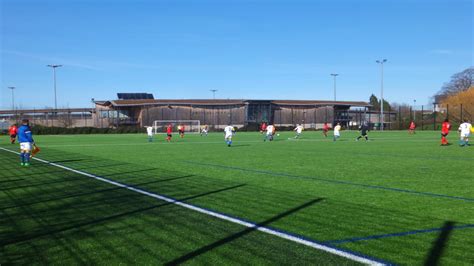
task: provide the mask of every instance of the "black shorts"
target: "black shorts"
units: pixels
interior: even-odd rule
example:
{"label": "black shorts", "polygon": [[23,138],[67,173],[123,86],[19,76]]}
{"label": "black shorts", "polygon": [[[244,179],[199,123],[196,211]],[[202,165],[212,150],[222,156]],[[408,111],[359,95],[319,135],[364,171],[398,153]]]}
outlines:
{"label": "black shorts", "polygon": [[172,137],[172,134],[167,134],[168,137]]}
{"label": "black shorts", "polygon": [[361,136],[367,136],[367,132],[361,132]]}
{"label": "black shorts", "polygon": [[11,134],[10,137],[12,138],[16,138],[17,135],[15,134]]}
{"label": "black shorts", "polygon": [[184,134],[184,131],[183,130],[179,130],[179,134]]}
{"label": "black shorts", "polygon": [[441,133],[442,136],[445,137],[450,133]]}

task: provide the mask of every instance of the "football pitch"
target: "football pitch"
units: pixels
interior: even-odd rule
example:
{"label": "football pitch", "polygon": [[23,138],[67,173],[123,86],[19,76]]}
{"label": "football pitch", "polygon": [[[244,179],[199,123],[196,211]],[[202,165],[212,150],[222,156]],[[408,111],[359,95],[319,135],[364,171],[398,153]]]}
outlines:
{"label": "football pitch", "polygon": [[157,135],[152,143],[147,142],[146,134],[34,136],[41,151],[29,167],[19,166],[18,145],[7,144],[8,138],[3,135],[0,144],[0,264],[124,264],[289,265],[315,264],[321,265],[388,264],[415,265],[439,263],[443,265],[474,265],[474,146],[459,148],[455,131],[448,138],[453,145],[441,148],[439,132],[417,132],[416,136],[401,132],[369,132],[370,142],[355,141],[358,131],[343,131],[340,141],[333,142],[331,137],[324,138],[320,132],[304,131],[301,139],[293,139],[294,132],[282,132],[271,142],[265,142],[259,132],[237,132],[232,147],[227,147],[221,133],[212,133],[208,137],[189,134],[182,139],[175,134],[172,143],[165,143],[165,135]]}

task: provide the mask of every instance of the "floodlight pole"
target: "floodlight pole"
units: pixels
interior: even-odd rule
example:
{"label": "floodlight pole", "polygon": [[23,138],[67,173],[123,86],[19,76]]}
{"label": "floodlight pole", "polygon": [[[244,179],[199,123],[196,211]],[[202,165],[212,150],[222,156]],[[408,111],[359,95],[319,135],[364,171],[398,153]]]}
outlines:
{"label": "floodlight pole", "polygon": [[215,99],[215,92],[219,90],[215,89],[212,89],[210,90],[213,94],[213,99]]}
{"label": "floodlight pole", "polygon": [[329,74],[334,77],[334,101],[336,101],[336,77],[340,74],[335,73],[331,73],[333,74]]}
{"label": "floodlight pole", "polygon": [[63,66],[61,65],[47,65],[47,67],[49,67],[53,68],[53,72],[54,86],[54,102],[55,110],[57,110],[57,98],[56,81],[56,68],[61,67]]}
{"label": "floodlight pole", "polygon": [[381,125],[380,130],[383,131],[384,129],[384,124],[383,126],[384,120],[384,114],[383,110],[384,100],[383,95],[384,77],[384,70],[383,66],[387,61],[387,59],[384,59],[380,60],[376,60],[376,64],[377,63],[381,65],[381,102],[380,117],[380,121]]}
{"label": "floodlight pole", "polygon": [[15,108],[14,95],[14,91],[16,87],[12,86],[11,86],[7,88],[11,90],[12,98],[12,109],[14,112]]}
{"label": "floodlight pole", "polygon": [[416,99],[412,100],[414,101],[413,108],[413,121],[417,120],[416,119],[416,110],[415,112]]}

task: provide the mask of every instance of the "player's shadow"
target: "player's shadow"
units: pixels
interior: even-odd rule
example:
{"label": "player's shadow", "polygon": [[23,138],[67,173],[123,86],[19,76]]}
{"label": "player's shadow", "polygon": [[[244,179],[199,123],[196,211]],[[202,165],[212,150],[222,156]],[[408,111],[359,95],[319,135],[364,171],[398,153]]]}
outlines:
{"label": "player's shadow", "polygon": [[426,266],[439,265],[439,261],[447,244],[455,223],[451,221],[446,221],[448,222],[445,222],[438,237],[435,242],[434,242],[432,247],[425,260],[424,265]]}
{"label": "player's shadow", "polygon": [[233,143],[232,148],[243,147],[247,147],[251,145],[249,144],[234,144]]}
{"label": "player's shadow", "polygon": [[253,226],[245,229],[229,236],[195,250],[180,257],[166,263],[165,265],[176,265],[184,263],[194,258],[212,250],[235,240],[256,231],[259,227],[263,227],[290,215],[301,210],[311,206],[314,204],[323,200],[323,198],[317,198],[291,209],[279,214]]}

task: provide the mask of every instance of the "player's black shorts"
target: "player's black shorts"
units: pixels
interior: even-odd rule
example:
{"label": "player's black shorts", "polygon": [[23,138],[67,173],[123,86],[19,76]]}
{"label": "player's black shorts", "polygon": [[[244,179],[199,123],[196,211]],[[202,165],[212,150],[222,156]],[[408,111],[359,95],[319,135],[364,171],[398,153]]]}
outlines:
{"label": "player's black shorts", "polygon": [[441,133],[442,136],[445,137],[449,134],[447,133]]}
{"label": "player's black shorts", "polygon": [[10,137],[12,138],[16,138],[17,135],[15,134],[11,134]]}
{"label": "player's black shorts", "polygon": [[168,137],[172,137],[172,134],[167,134]]}
{"label": "player's black shorts", "polygon": [[362,131],[361,134],[361,136],[367,136],[367,132]]}
{"label": "player's black shorts", "polygon": [[184,131],[183,130],[179,130],[179,134],[184,134]]}

